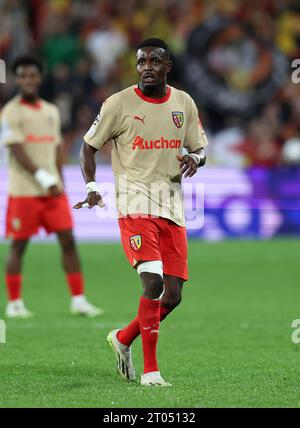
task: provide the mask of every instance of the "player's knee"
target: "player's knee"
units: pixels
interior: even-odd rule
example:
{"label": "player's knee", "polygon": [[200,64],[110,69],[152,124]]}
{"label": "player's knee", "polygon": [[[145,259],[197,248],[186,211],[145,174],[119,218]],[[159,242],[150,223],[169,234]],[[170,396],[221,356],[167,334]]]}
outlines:
{"label": "player's knee", "polygon": [[163,305],[169,309],[170,311],[174,309],[178,306],[179,306],[182,300],[182,296],[181,293],[177,292],[179,293],[173,293],[170,295],[168,295],[167,299],[163,299]]}
{"label": "player's knee", "polygon": [[20,258],[22,257],[26,247],[27,243],[27,241],[21,241],[17,240],[19,241],[13,241],[12,243],[10,255],[15,258]]}
{"label": "player's knee", "polygon": [[144,289],[144,293],[145,297],[147,297],[151,299],[155,299],[159,298],[162,294],[164,290],[163,276],[162,267],[162,261],[148,261],[142,263],[137,266],[137,270],[142,280]]}
{"label": "player's knee", "polygon": [[164,288],[162,279],[159,275],[155,274],[142,274],[143,276],[147,275],[147,277],[146,281],[143,281],[144,285],[144,293],[145,297],[147,297],[151,299],[155,299],[159,298],[162,293]]}
{"label": "player's knee", "polygon": [[62,248],[65,253],[68,252],[68,253],[71,252],[75,251],[75,241],[73,235],[68,233],[60,236],[60,241]]}

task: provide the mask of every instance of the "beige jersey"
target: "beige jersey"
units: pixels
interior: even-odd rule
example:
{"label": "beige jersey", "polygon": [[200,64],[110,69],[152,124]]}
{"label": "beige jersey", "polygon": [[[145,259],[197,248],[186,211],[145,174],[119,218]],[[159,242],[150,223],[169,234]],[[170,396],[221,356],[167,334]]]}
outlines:
{"label": "beige jersey", "polygon": [[[17,143],[22,144],[26,153],[36,166],[44,169],[56,176],[58,180],[59,187],[63,187],[56,165],[57,147],[61,142],[60,119],[58,110],[56,106],[41,99],[34,105],[29,104],[22,100],[20,96],[16,96],[5,105],[1,112],[1,140],[5,147]],[[12,196],[42,196],[48,193],[43,190],[35,179],[33,175],[23,168],[17,161],[11,153],[9,153],[9,194]]]}
{"label": "beige jersey", "polygon": [[108,98],[103,105],[99,114],[89,130],[84,137],[85,142],[98,149],[109,140],[113,139],[112,158],[112,165],[116,183],[116,199],[118,211],[120,216],[131,214],[143,214],[157,216],[169,219],[181,226],[185,225],[179,161],[175,155],[181,154],[183,146],[190,152],[194,151],[207,145],[206,136],[198,117],[198,112],[195,104],[189,94],[168,85],[166,95],[163,99],[154,99],[145,97],[138,87],[134,85]]}

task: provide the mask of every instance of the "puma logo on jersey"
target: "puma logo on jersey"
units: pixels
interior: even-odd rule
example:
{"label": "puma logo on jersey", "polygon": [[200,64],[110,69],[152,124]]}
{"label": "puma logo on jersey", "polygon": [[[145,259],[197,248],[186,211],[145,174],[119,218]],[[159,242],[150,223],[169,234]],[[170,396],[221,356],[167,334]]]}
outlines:
{"label": "puma logo on jersey", "polygon": [[163,137],[159,139],[155,140],[146,140],[140,136],[136,136],[133,141],[132,144],[132,149],[135,150],[138,148],[139,150],[166,149],[177,149],[179,148],[181,144],[181,140],[179,139],[177,140],[173,139],[169,140]]}
{"label": "puma logo on jersey", "polygon": [[145,116],[144,115],[142,119],[141,117],[135,115],[134,118],[135,119],[141,121],[145,126],[144,118],[145,120]]}

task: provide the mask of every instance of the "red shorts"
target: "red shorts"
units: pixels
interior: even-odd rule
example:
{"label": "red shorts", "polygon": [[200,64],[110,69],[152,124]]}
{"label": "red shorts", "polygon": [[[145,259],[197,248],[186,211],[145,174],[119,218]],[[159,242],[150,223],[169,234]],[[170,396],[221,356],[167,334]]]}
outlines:
{"label": "red shorts", "polygon": [[15,197],[9,196],[6,218],[6,235],[8,238],[19,239],[26,239],[37,233],[40,227],[42,227],[49,233],[72,229],[73,223],[71,214],[67,198],[65,194],[55,197],[51,196],[33,197]]}
{"label": "red shorts", "polygon": [[128,216],[119,218],[119,223],[122,243],[127,257],[132,266],[135,266],[138,261],[150,261],[161,260],[163,264],[163,273],[169,275],[179,277],[185,280],[188,280],[187,257],[187,243],[186,228],[182,227],[167,219],[148,217],[144,218],[140,217],[135,218]]}

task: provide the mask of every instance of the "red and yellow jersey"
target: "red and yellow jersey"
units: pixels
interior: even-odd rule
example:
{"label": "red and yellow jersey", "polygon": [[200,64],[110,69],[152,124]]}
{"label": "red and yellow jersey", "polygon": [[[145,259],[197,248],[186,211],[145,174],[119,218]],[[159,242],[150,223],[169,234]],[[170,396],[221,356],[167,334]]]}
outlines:
{"label": "red and yellow jersey", "polygon": [[[5,105],[1,112],[1,140],[4,145],[9,147],[12,144],[18,143],[22,145],[26,153],[38,168],[42,168],[56,176],[60,187],[63,187],[56,165],[57,151],[57,147],[62,141],[60,126],[60,118],[58,110],[55,105],[40,99],[36,104],[30,104],[23,100],[20,96],[16,96]],[[9,194],[12,196],[42,196],[46,193],[30,173],[23,168],[17,161],[12,154],[9,154]]]}
{"label": "red and yellow jersey", "polygon": [[116,193],[117,205],[120,216],[131,214],[150,214],[169,219],[180,225],[184,225],[184,215],[179,162],[175,155],[181,154],[183,146],[190,152],[203,147],[207,145],[207,139],[198,117],[197,107],[191,97],[185,92],[168,86],[165,97],[160,99],[156,99],[145,97],[138,87],[134,85],[108,98],[103,105],[99,114],[89,130],[84,137],[85,142],[98,149],[108,141],[113,139],[112,164],[116,182]]}

